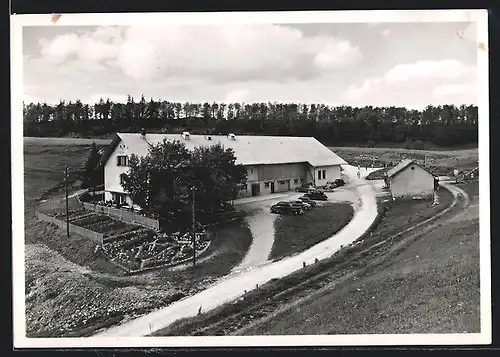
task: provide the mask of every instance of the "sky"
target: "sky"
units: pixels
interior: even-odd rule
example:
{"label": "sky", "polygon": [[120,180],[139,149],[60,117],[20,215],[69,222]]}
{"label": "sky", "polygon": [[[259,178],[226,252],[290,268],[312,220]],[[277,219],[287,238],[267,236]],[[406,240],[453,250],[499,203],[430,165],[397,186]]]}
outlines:
{"label": "sky", "polygon": [[411,108],[448,104],[477,104],[476,28],[474,23],[460,22],[433,23],[415,22],[411,23],[363,23],[219,25],[163,25],[115,27],[75,26],[35,26],[23,28],[23,98],[25,102],[39,101],[54,104],[61,99],[94,104],[101,97],[124,102],[128,95],[180,102],[289,102],[360,106],[405,106]]}

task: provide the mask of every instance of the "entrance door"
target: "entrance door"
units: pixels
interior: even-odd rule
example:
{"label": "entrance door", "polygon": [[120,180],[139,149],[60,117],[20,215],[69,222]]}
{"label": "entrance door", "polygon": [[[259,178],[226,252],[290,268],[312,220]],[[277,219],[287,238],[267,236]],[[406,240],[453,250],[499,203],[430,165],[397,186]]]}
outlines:
{"label": "entrance door", "polygon": [[251,186],[252,196],[258,196],[260,193],[260,185],[258,184],[252,184]]}
{"label": "entrance door", "polygon": [[276,183],[272,182],[270,184],[271,193],[274,193],[275,191],[275,184]]}

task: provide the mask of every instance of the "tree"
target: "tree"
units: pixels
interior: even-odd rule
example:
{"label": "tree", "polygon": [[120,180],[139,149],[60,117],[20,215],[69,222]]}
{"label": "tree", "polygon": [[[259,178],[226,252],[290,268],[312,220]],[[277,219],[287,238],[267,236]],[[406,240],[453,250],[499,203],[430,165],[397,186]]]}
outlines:
{"label": "tree", "polygon": [[97,167],[100,161],[102,156],[96,146],[95,142],[92,143],[84,168],[83,177],[82,188],[88,188],[95,187],[103,183],[103,172],[102,167]]}
{"label": "tree", "polygon": [[147,155],[143,157],[132,155],[129,161],[129,170],[124,178],[122,186],[130,195],[133,202],[148,212],[158,215],[164,224],[177,224],[182,227],[188,225],[192,201],[191,188],[196,187],[197,207],[203,211],[211,211],[216,210],[235,197],[236,190],[239,184],[246,182],[246,169],[241,165],[236,164],[236,159],[232,150],[223,148],[220,144],[199,147],[190,152],[181,141],[165,141],[151,146]]}
{"label": "tree", "polygon": [[240,164],[236,164],[236,158],[232,149],[226,149],[219,143],[213,145],[196,147],[191,154],[191,159],[186,169],[189,173],[189,186],[196,187],[198,200],[200,208],[206,211],[211,211],[216,210],[229,201],[234,200],[238,185],[246,183],[247,175],[247,171],[245,167]]}
{"label": "tree", "polygon": [[129,170],[124,180],[123,187],[127,192],[129,192],[133,202],[148,212],[154,213],[165,216],[169,212],[176,208],[177,204],[177,198],[181,197],[182,190],[183,186],[182,182],[186,180],[184,167],[190,157],[189,151],[182,142],[178,141],[165,141],[151,146],[146,156],[140,158],[133,154],[129,161]]}
{"label": "tree", "polygon": [[[462,105],[458,107],[453,105],[429,106],[423,110],[409,110],[403,107],[378,107],[366,106],[362,108],[345,106],[333,107],[322,104],[308,103],[218,103],[178,103],[151,99],[147,103],[143,95],[137,103],[130,95],[125,103],[115,103],[102,99],[92,105],[83,105],[80,101],[70,102],[62,100],[56,106],[45,103],[23,103],[23,112],[24,134],[30,136],[61,136],[71,132],[87,135],[99,135],[121,130],[136,131],[142,127],[161,129],[168,124],[174,133],[187,125],[197,127],[202,123],[204,130],[228,133],[232,132],[246,134],[313,136],[326,143],[338,146],[365,144],[370,141],[400,143],[421,141],[425,144],[430,141],[439,145],[452,146],[478,142],[478,112],[476,106]],[[184,120],[175,121],[184,111],[187,116],[201,115],[204,119]]]}

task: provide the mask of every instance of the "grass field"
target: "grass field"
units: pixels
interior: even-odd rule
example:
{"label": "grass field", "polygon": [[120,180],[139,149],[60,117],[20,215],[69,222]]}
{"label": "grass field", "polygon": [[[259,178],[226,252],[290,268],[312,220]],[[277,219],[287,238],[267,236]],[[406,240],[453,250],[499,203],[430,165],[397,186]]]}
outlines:
{"label": "grass field", "polygon": [[266,320],[241,331],[244,335],[261,334],[347,334],[396,333],[476,333],[480,332],[479,309],[479,226],[477,204],[478,197],[477,184],[462,185],[472,198],[472,207],[476,206],[475,214],[469,213],[467,217],[442,220],[435,228],[411,242],[405,247],[375,268],[343,284],[336,284],[335,288],[325,289],[317,293],[313,293],[290,309],[285,310]]}
{"label": "grass field", "polygon": [[[29,337],[82,336],[90,335],[98,329],[113,324],[128,316],[143,314],[205,288],[220,276],[229,272],[244,256],[252,240],[251,232],[244,222],[234,222],[228,225],[222,225],[213,229],[214,236],[211,246],[195,267],[172,271],[164,269],[135,276],[124,276],[121,271],[95,251],[95,244],[87,239],[73,233],[68,240],[65,231],[47,223],[38,221],[34,216],[35,206],[41,196],[50,201],[36,207],[44,211],[62,207],[64,202],[53,202],[57,198],[64,198],[63,187],[52,189],[61,183],[65,165],[75,171],[82,168],[91,141],[60,139],[26,140],[24,149],[25,179],[25,228],[26,301],[27,331]],[[74,197],[70,202],[70,209],[77,209],[81,206]],[[78,181],[71,190],[78,190]],[[78,143],[71,146],[71,141]]]}
{"label": "grass field", "polygon": [[[56,197],[63,197],[63,186],[50,190],[61,183],[65,165],[75,172],[82,167],[92,140],[72,139],[26,139],[24,149],[25,211],[31,213],[25,216],[26,268],[26,299],[27,331],[29,336],[88,336],[101,327],[115,324],[121,319],[141,314],[166,305],[178,299],[203,289],[219,277],[225,274],[242,259],[252,239],[248,226],[237,224],[220,227],[209,250],[196,268],[174,271],[163,270],[132,277],[121,276],[117,269],[94,253],[95,246],[85,238],[72,234],[69,240],[65,237],[65,232],[43,222],[36,221],[33,214],[37,199],[41,197],[52,200]],[[71,189],[78,190],[77,181]]]}
{"label": "grass field", "polygon": [[[92,141],[77,142],[71,145],[71,140],[39,138],[25,138],[24,143],[24,176],[25,210],[32,209],[37,199],[41,198],[49,191],[50,195],[62,194],[63,190],[64,170],[67,165],[70,173],[70,178],[78,179],[76,173],[82,170],[88,154]],[[79,183],[77,179],[70,189],[74,191],[78,189]],[[104,146],[98,146],[100,149]]]}
{"label": "grass field", "polygon": [[[396,204],[388,203],[386,214],[387,219],[381,220],[370,235],[360,244],[343,249],[330,258],[305,268],[282,279],[272,281],[245,295],[244,300],[237,301],[218,308],[194,318],[179,321],[164,329],[156,332],[154,336],[215,335],[227,335],[241,332],[246,335],[257,334],[282,334],[272,329],[275,323],[293,329],[301,329],[303,322],[293,317],[297,302],[303,299],[308,300],[298,309],[307,309],[307,304],[314,305],[313,301],[318,291],[334,281],[356,269],[365,266],[378,255],[382,254],[388,247],[377,248],[373,254],[361,253],[375,243],[412,225],[423,221],[428,217],[446,208],[452,202],[452,195],[447,191],[442,190],[440,206],[431,207],[422,201],[414,204],[410,201],[403,201]],[[288,315],[281,320],[274,320],[273,316],[278,312],[286,309]],[[328,302],[324,299],[321,308],[327,311],[335,301]],[[348,300],[347,295],[335,297],[336,300]],[[247,331],[241,329],[256,324]],[[344,314],[350,314],[352,310],[346,310]],[[261,320],[264,327],[259,327]],[[308,331],[305,327],[302,333]],[[263,320],[270,317],[269,321]],[[266,329],[273,331],[268,333]]]}
{"label": "grass field", "polygon": [[452,173],[453,169],[466,170],[478,167],[478,148],[447,150],[416,150],[397,148],[375,148],[353,147],[330,147],[330,149],[345,160],[352,165],[368,166],[372,164],[379,167],[383,164],[395,164],[404,159],[412,159],[420,161],[425,161],[430,170],[437,175],[448,175]]}
{"label": "grass field", "polygon": [[281,215],[277,217],[274,223],[275,231],[275,238],[270,257],[271,260],[277,260],[305,250],[322,241],[332,236],[341,229],[352,219],[354,212],[353,208],[347,203],[325,203],[318,206],[300,216]]}

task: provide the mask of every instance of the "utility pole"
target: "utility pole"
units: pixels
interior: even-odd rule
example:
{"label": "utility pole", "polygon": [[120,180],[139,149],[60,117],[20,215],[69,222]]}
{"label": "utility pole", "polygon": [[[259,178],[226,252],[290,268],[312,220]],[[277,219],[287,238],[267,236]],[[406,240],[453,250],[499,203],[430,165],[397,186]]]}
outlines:
{"label": "utility pole", "polygon": [[68,190],[68,167],[65,167],[65,189],[66,207],[66,217],[67,235],[68,240],[69,238],[70,233],[69,230],[69,209]]}
{"label": "utility pole", "polygon": [[195,217],[195,192],[196,188],[192,187],[192,231],[193,251],[193,267],[196,266],[196,236]]}

